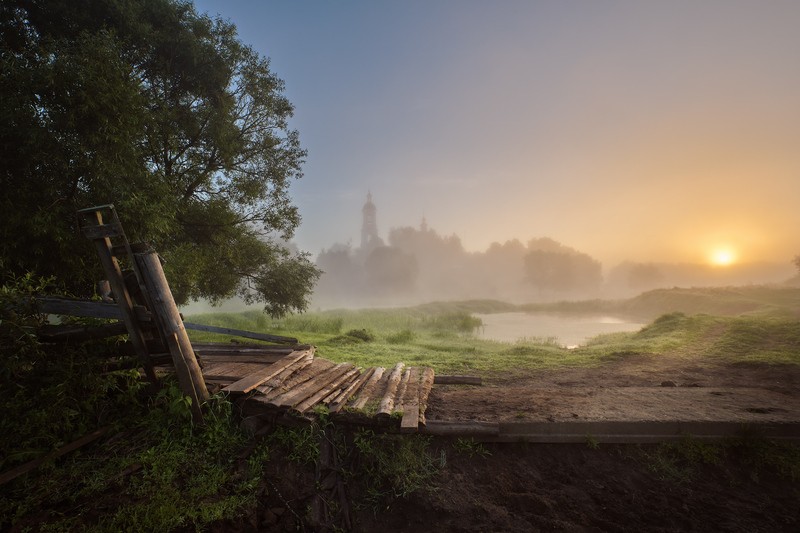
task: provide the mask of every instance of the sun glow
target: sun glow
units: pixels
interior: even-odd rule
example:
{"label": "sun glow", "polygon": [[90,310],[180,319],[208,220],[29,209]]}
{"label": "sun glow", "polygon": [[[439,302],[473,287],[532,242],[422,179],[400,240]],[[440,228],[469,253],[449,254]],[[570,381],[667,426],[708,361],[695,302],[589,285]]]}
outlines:
{"label": "sun glow", "polygon": [[721,248],[714,250],[711,254],[710,259],[712,264],[719,266],[726,266],[730,265],[734,263],[736,259],[736,254],[731,249],[727,248]]}

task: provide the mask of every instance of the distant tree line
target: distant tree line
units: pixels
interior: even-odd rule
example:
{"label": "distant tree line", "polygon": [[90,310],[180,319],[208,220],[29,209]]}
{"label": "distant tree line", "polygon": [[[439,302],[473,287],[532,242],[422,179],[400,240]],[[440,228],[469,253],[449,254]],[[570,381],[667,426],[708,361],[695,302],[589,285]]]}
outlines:
{"label": "distant tree line", "polygon": [[387,243],[364,249],[338,244],[318,254],[317,265],[324,272],[315,294],[315,301],[321,303],[338,302],[358,304],[368,303],[421,301],[439,299],[496,298],[514,301],[529,301],[546,298],[595,295],[603,282],[601,264],[587,255],[547,238],[533,239],[525,245],[518,240],[492,244],[485,252],[473,253],[465,251],[458,235],[444,236],[429,228],[400,227],[390,230]]}

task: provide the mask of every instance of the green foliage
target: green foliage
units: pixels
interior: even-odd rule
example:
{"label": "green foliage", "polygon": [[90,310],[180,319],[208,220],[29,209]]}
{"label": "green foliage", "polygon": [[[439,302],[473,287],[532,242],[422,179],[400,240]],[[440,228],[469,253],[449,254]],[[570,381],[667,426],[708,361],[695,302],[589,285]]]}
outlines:
{"label": "green foliage", "polygon": [[45,317],[37,313],[31,297],[50,283],[27,275],[8,282],[0,288],[0,391],[0,410],[8,415],[0,418],[0,449],[7,451],[0,456],[0,469],[4,470],[22,462],[39,457],[106,424],[115,423],[116,418],[130,413],[136,396],[141,388],[136,370],[105,371],[106,355],[116,348],[114,339],[80,345],[48,345],[40,343],[35,331],[45,323]]}
{"label": "green foliage", "polygon": [[0,265],[18,275],[28,271],[51,276],[74,293],[84,293],[102,276],[90,243],[77,230],[76,209],[114,202],[132,241],[149,241],[167,260],[165,269],[178,303],[201,296],[217,299],[239,294],[249,301],[264,303],[266,312],[276,316],[303,309],[319,272],[304,253],[290,252],[276,238],[289,239],[301,218],[288,197],[291,181],[300,177],[305,154],[296,132],[287,126],[294,109],[283,95],[284,83],[269,70],[269,62],[239,40],[232,23],[198,14],[191,4],[175,0],[93,0],[9,1],[0,10],[0,61],[4,83],[0,84],[0,98],[4,103],[0,135]]}

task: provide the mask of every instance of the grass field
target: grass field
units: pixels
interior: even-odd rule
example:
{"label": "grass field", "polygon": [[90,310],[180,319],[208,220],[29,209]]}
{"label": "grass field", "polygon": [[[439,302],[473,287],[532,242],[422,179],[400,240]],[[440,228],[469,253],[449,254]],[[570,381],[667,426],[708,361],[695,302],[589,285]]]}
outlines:
{"label": "grass field", "polygon": [[[347,361],[362,366],[391,366],[399,361],[415,365],[430,365],[439,373],[510,374],[545,368],[596,365],[622,354],[650,354],[681,353],[737,361],[756,361],[770,363],[800,363],[800,289],[745,287],[720,289],[677,289],[652,291],[629,300],[614,301],[566,302],[544,305],[517,306],[495,301],[438,302],[409,308],[323,311],[272,320],[257,310],[238,313],[210,313],[189,317],[193,322],[296,337],[303,342],[316,345],[320,356],[338,362]],[[654,321],[638,332],[601,335],[578,349],[568,350],[547,339],[526,339],[512,344],[476,338],[474,331],[482,324],[472,313],[519,311],[575,314],[600,312]],[[224,340],[229,337],[191,332],[194,340]]]}

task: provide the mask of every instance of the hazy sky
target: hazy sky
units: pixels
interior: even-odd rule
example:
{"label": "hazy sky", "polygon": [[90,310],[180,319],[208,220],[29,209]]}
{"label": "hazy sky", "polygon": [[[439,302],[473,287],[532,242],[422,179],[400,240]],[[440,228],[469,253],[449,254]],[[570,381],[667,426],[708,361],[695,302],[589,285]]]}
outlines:
{"label": "hazy sky", "polygon": [[286,83],[286,94],[296,107],[293,123],[309,153],[304,178],[292,185],[292,195],[304,219],[294,241],[314,254],[336,242],[359,243],[361,208],[369,189],[377,206],[379,230],[384,238],[391,227],[418,225],[423,215],[439,234],[457,233],[468,250],[483,251],[491,242],[547,236],[593,256],[609,267],[623,259],[642,261],[705,261],[716,248],[727,248],[742,261],[788,261],[800,252],[800,4],[796,1],[465,1],[280,1],[196,0],[197,9],[235,22],[242,40],[270,59],[273,69]]}

